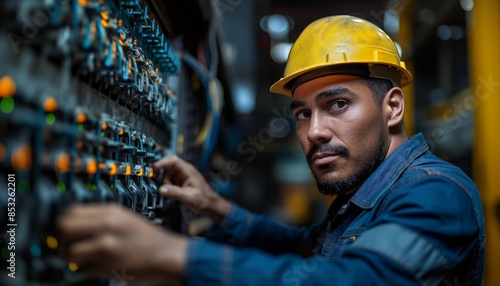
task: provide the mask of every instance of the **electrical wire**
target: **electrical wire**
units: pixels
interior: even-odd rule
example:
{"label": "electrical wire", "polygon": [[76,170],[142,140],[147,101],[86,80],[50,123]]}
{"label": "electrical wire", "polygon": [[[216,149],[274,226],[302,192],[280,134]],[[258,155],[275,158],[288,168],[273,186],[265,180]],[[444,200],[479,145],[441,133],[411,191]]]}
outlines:
{"label": "electrical wire", "polygon": [[197,139],[197,142],[203,142],[203,148],[202,157],[200,161],[199,168],[200,172],[204,172],[208,166],[209,161],[214,148],[217,141],[219,129],[220,106],[218,90],[220,90],[216,83],[218,79],[210,78],[210,74],[206,68],[199,63],[199,61],[187,53],[183,53],[181,59],[193,69],[206,91],[207,109],[207,113],[203,127]]}

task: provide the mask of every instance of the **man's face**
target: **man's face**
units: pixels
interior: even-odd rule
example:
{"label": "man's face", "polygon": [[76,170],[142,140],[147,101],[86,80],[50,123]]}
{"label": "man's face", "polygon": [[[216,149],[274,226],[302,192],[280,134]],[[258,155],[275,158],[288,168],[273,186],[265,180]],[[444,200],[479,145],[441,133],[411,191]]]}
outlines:
{"label": "man's face", "polygon": [[386,156],[389,145],[388,136],[387,122],[384,118],[381,106],[374,97],[365,80],[353,76],[333,75],[311,80],[300,85],[294,90],[291,109],[296,119],[296,134],[312,171],[317,181],[319,190],[325,194],[346,194],[355,191],[382,162]]}

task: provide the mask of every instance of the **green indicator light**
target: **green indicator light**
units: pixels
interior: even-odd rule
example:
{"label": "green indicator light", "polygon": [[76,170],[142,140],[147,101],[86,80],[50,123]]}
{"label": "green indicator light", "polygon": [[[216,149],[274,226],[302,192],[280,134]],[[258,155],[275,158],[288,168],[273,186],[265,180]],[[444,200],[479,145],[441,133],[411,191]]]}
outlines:
{"label": "green indicator light", "polygon": [[91,190],[92,189],[92,185],[90,183],[86,183],[85,186],[87,189]]}
{"label": "green indicator light", "polygon": [[2,112],[7,114],[12,112],[14,108],[15,105],[13,97],[9,96],[5,97],[0,101],[0,109]]}
{"label": "green indicator light", "polygon": [[4,260],[8,260],[10,257],[10,253],[11,253],[8,249],[8,247],[3,247],[1,253]]}
{"label": "green indicator light", "polygon": [[50,113],[46,115],[46,123],[49,125],[53,125],[55,123],[56,119],[54,114],[52,113]]}
{"label": "green indicator light", "polygon": [[30,189],[30,185],[29,181],[25,180],[19,180],[18,184],[19,188],[18,188],[20,192],[25,193],[29,193]]}
{"label": "green indicator light", "polygon": [[110,187],[112,189],[114,189],[114,184],[111,184]]}
{"label": "green indicator light", "polygon": [[91,186],[92,190],[95,191],[97,190],[97,188],[95,184],[94,184],[92,185]]}
{"label": "green indicator light", "polygon": [[106,135],[104,131],[101,132],[101,137],[105,137],[105,135]]}
{"label": "green indicator light", "polygon": [[57,185],[57,189],[61,192],[65,192],[66,188],[65,184],[61,182],[58,182]]}
{"label": "green indicator light", "polygon": [[80,131],[83,131],[84,129],[84,125],[82,124],[78,124],[77,128],[79,132]]}

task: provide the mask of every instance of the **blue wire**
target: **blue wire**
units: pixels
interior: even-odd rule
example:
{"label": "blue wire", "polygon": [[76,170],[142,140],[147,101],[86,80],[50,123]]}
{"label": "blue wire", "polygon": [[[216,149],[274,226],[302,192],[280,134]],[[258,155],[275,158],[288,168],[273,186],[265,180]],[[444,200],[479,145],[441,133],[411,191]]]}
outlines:
{"label": "blue wire", "polygon": [[198,76],[200,80],[206,91],[207,108],[210,115],[212,115],[213,124],[212,129],[209,134],[204,144],[205,149],[202,155],[199,166],[199,170],[203,173],[206,169],[211,155],[216,144],[219,130],[219,118],[218,114],[214,110],[208,85],[209,75],[208,71],[201,66],[198,61],[185,52],[182,56],[182,58],[193,70]]}

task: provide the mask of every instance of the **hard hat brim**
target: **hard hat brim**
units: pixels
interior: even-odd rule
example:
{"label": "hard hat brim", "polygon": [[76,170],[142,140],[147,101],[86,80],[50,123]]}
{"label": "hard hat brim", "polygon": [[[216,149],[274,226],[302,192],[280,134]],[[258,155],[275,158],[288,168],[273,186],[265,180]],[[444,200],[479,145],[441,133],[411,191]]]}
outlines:
{"label": "hard hat brim", "polygon": [[[410,72],[406,70],[403,62],[400,63],[403,68],[395,66],[391,64],[387,65],[383,65],[370,63],[356,63],[332,65],[326,65],[322,67],[311,67],[282,78],[273,84],[270,88],[271,92],[287,96],[291,96],[295,87],[305,82],[319,77],[338,74],[339,75],[351,75],[363,77],[381,78],[391,80],[395,86],[405,86],[412,82],[412,76]],[[382,68],[377,68],[382,66]],[[393,71],[391,75],[391,70]]]}

